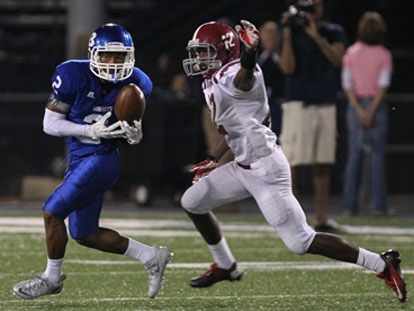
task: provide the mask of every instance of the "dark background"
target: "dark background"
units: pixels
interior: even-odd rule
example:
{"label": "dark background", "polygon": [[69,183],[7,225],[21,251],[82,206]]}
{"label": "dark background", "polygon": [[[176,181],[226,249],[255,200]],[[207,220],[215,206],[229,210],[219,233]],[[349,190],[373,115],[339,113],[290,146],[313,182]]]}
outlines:
{"label": "dark background", "polygon": [[[27,0],[17,1],[5,0],[0,2],[0,195],[18,196],[21,178],[26,175],[49,175],[58,174],[55,163],[58,157],[65,157],[64,140],[45,135],[42,131],[42,120],[44,108],[50,88],[50,80],[57,64],[66,59],[66,14],[69,1],[38,0]],[[161,53],[166,52],[170,58],[169,74],[182,73],[181,60],[186,57],[185,47],[194,30],[203,22],[225,18],[235,25],[242,17],[259,26],[267,20],[279,21],[281,14],[286,8],[286,1],[204,0],[180,1],[152,0],[112,0],[107,2],[108,21],[122,24],[133,35],[136,51],[136,66],[146,71],[155,82],[162,78],[156,67],[156,60]],[[159,192],[173,193],[188,186],[190,178],[184,171],[187,165],[203,159],[206,151],[200,120],[200,107],[204,104],[197,93],[180,99],[155,84],[154,93],[149,102],[144,119],[144,142],[137,146],[120,145],[123,162],[123,171],[119,182],[115,188],[123,196],[131,185],[145,183],[155,186]],[[414,69],[414,19],[409,0],[326,0],[325,5],[325,19],[343,25],[351,45],[355,40],[356,27],[359,18],[366,10],[375,10],[382,14],[388,26],[387,46],[393,53],[394,73],[388,101],[391,116],[387,152],[387,168],[389,193],[413,193],[414,128],[412,118],[414,110],[414,95],[411,75]],[[344,111],[346,103],[343,96],[339,94],[338,106],[339,136],[338,154],[332,181],[332,191],[337,194],[341,193],[346,152],[346,132],[344,126]],[[311,185],[305,169],[301,184],[302,191],[311,192]],[[198,81],[194,81],[194,91],[198,93]]]}

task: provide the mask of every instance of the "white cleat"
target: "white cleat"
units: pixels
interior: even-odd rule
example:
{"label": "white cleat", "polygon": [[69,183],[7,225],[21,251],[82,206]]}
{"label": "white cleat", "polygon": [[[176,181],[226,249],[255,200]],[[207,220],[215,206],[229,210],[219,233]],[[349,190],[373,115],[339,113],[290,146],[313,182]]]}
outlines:
{"label": "white cleat", "polygon": [[57,285],[52,284],[46,277],[43,273],[41,276],[36,276],[36,279],[23,281],[13,286],[13,294],[21,298],[30,300],[35,299],[41,296],[46,295],[53,295],[58,294],[62,291],[63,285],[63,281],[66,277],[66,275],[62,274]]}
{"label": "white cleat", "polygon": [[163,284],[164,278],[163,276],[165,268],[168,263],[173,255],[172,251],[166,247],[155,245],[154,244],[155,254],[154,258],[150,260],[145,264],[145,268],[147,272],[149,277],[148,288],[148,294],[149,298],[153,298],[156,296]]}

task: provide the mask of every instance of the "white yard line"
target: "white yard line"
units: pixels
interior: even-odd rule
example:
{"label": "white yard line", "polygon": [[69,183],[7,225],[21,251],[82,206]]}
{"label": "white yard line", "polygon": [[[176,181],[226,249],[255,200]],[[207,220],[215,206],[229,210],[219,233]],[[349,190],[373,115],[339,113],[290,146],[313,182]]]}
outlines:
{"label": "white yard line", "polygon": [[[118,231],[122,234],[137,237],[135,236],[144,237],[142,236],[151,237],[199,237],[200,235],[197,231],[193,230],[187,230],[189,231],[181,230],[143,230],[125,229],[121,227],[111,227]],[[44,227],[24,226],[8,226],[0,225],[0,233],[44,233]],[[257,233],[253,232],[231,232],[222,230],[226,232],[226,237],[243,238],[253,238],[268,237],[274,235],[276,238],[276,234],[273,232],[265,233],[267,232],[261,232]]]}
{"label": "white yard line", "polygon": [[[259,262],[238,262],[238,266],[243,270],[362,270],[368,273],[372,273],[372,272],[354,264],[342,262],[331,262],[311,261],[301,262],[295,261],[273,262],[266,262],[263,261]],[[128,260],[65,260],[65,264],[74,264],[97,265],[133,265],[138,263],[136,261]],[[167,266],[168,269],[204,269],[209,268],[211,263],[169,263]],[[405,274],[414,274],[414,270],[407,269],[402,271]]]}
{"label": "white yard line", "polygon": [[[305,270],[356,270],[361,273],[367,274],[371,274],[375,273],[355,265],[347,267],[338,267],[323,265],[323,263],[318,267],[311,265],[308,266],[304,265],[294,265],[296,262],[289,262],[291,263],[290,267],[285,267],[283,262],[274,262],[273,265],[261,266],[261,263],[249,262],[242,262],[239,267],[243,270],[264,270],[268,271]],[[192,269],[196,270],[199,269],[203,270],[209,267],[211,263],[178,263],[174,264],[170,263],[166,268],[170,271],[167,273],[181,273],[179,269]],[[74,271],[69,273],[72,276],[110,275],[127,275],[141,273],[146,274],[145,270],[131,271],[118,271],[104,271],[78,272]],[[114,263],[91,261],[82,263],[73,259],[69,264],[117,265],[140,265],[136,262]],[[0,279],[4,278],[20,276],[29,278],[33,276],[33,273],[29,272],[23,273],[0,273]],[[405,275],[410,275],[414,274],[414,269],[402,269],[402,273]],[[66,265],[69,261],[64,261]]]}
{"label": "white yard line", "polygon": [[[344,269],[360,269],[362,268],[353,264],[340,262],[300,262],[291,261],[287,262],[238,262],[238,266],[243,269],[256,270],[296,270],[294,269],[319,270]],[[65,264],[81,264],[104,265],[133,265],[138,263],[135,261],[127,260],[78,260],[65,260]],[[211,263],[171,263],[166,266],[171,269],[177,268],[184,269],[204,269],[209,267]]]}
{"label": "white yard line", "polygon": [[[113,227],[117,229],[123,229],[125,233],[132,232],[137,232],[138,235],[150,232],[154,232],[154,230],[142,230],[145,229],[177,229],[172,231],[187,237],[187,234],[194,234],[194,230],[186,231],[179,231],[178,229],[194,229],[193,225],[190,221],[178,220],[130,219],[102,218],[100,224],[103,226]],[[40,217],[0,217],[0,232],[20,232],[37,233],[44,232],[43,225],[43,219]],[[404,227],[374,226],[354,226],[346,225],[345,228],[349,233],[356,234],[374,234],[389,235],[414,236],[414,228]],[[253,224],[239,222],[241,223],[226,223],[222,224],[223,231],[238,231],[256,233],[274,233],[273,228],[266,224]],[[155,236],[165,236],[161,231]],[[171,231],[164,231],[167,232],[173,232]]]}

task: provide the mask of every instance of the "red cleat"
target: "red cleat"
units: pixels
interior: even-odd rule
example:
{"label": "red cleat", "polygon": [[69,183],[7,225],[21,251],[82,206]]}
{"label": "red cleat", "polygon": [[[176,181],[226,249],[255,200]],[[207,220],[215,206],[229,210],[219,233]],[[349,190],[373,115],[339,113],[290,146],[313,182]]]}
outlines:
{"label": "red cleat", "polygon": [[193,287],[208,287],[212,285],[217,282],[225,280],[233,281],[237,280],[238,281],[242,278],[243,272],[237,269],[237,263],[234,263],[230,269],[224,269],[217,267],[216,263],[211,264],[211,268],[201,275],[195,278],[191,279],[190,284]]}
{"label": "red cleat", "polygon": [[400,267],[400,263],[399,252],[391,249],[385,252],[380,255],[382,259],[386,262],[386,266],[383,272],[379,273],[377,276],[385,281],[387,287],[395,292],[400,302],[402,303],[406,301],[406,295],[407,293],[406,288],[406,284],[402,275]]}

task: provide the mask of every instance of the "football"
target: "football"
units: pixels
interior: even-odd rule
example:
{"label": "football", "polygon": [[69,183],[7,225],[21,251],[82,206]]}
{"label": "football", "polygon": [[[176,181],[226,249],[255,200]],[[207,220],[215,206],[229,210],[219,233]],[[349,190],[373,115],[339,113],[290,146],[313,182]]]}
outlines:
{"label": "football", "polygon": [[146,103],[144,95],[141,89],[135,84],[131,83],[123,87],[118,93],[116,98],[114,107],[115,115],[117,119],[123,121],[127,121],[131,125],[133,125],[133,121],[135,120],[139,121],[143,116],[145,111]]}

